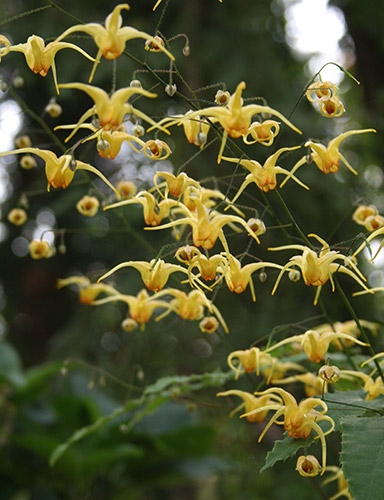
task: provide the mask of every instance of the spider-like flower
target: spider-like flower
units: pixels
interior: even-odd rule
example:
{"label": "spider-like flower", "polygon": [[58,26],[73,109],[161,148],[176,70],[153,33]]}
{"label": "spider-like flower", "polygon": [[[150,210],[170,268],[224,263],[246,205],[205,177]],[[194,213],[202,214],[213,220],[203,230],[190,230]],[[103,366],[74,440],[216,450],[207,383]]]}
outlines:
{"label": "spider-like flower", "polygon": [[[56,39],[56,43],[71,34],[77,32],[84,32],[92,37],[99,50],[98,51],[93,69],[88,82],[92,81],[96,68],[102,56],[106,59],[111,60],[118,58],[124,52],[127,41],[137,38],[153,41],[154,37],[144,32],[138,30],[132,27],[122,27],[122,20],[121,11],[130,9],[129,4],[118,4],[105,20],[105,27],[97,23],[81,24],[70,27]],[[174,61],[172,54],[163,46],[161,50]]]}
{"label": "spider-like flower", "polygon": [[20,52],[24,54],[28,67],[35,73],[45,77],[51,67],[57,93],[59,94],[59,88],[57,78],[56,68],[54,59],[58,51],[67,48],[75,50],[83,55],[88,59],[92,61],[96,60],[83,50],[72,43],[60,42],[56,40],[46,45],[44,40],[40,37],[36,35],[33,35],[28,38],[27,42],[15,45],[9,47],[9,51]]}
{"label": "spider-like flower", "polygon": [[79,286],[79,302],[83,304],[91,305],[96,298],[102,293],[106,293],[108,295],[115,295],[120,293],[116,289],[109,285],[98,283],[91,283],[87,277],[83,276],[70,276],[69,278],[59,279],[57,280],[56,287],[60,289],[66,286],[75,285]]}
{"label": "spider-like flower", "polygon": [[[126,114],[132,114],[150,123],[155,127],[158,125],[149,117],[145,114],[126,102],[131,97],[137,93],[146,97],[154,98],[158,95],[137,87],[128,87],[122,88],[116,91],[110,96],[102,89],[91,85],[80,83],[69,83],[67,84],[60,84],[58,88],[78,89],[88,94],[95,103],[92,107],[83,114],[77,123],[73,126],[73,130],[69,136],[65,139],[65,142],[69,141],[87,119],[95,115],[98,117],[101,127],[105,130],[117,130],[122,124]],[[166,129],[162,129],[167,133]]]}
{"label": "spider-like flower", "polygon": [[218,309],[205,295],[201,290],[192,290],[189,294],[177,289],[171,288],[169,289],[165,289],[158,293],[157,297],[166,295],[170,295],[174,297],[168,305],[167,303],[167,310],[158,317],[156,321],[160,320],[169,314],[173,311],[185,320],[200,321],[204,316],[205,307],[206,308],[217,317],[225,332],[228,333],[228,328],[223,317]]}
{"label": "spider-like flower", "polygon": [[233,351],[227,358],[227,362],[230,368],[235,371],[235,379],[237,380],[240,374],[245,372],[250,373],[256,371],[257,377],[260,373],[260,367],[263,360],[266,361],[273,366],[274,360],[270,354],[266,351],[262,351],[257,347],[253,347],[249,349]]}
{"label": "spider-like flower", "polygon": [[148,289],[154,292],[157,292],[163,289],[172,273],[177,272],[183,272],[184,274],[188,274],[187,270],[179,265],[171,264],[165,262],[161,259],[153,259],[149,262],[143,261],[130,261],[121,263],[100,277],[98,281],[102,280],[119,270],[126,267],[132,267],[140,272],[143,282]]}
{"label": "spider-like flower", "polygon": [[[332,418],[324,414],[329,410],[326,404],[323,400],[312,398],[308,398],[302,401],[298,404],[295,398],[288,392],[281,388],[271,388],[261,392],[255,392],[255,394],[261,396],[274,394],[280,396],[283,401],[267,404],[263,407],[245,413],[240,417],[247,417],[266,410],[276,410],[275,414],[267,424],[259,438],[259,443],[265,434],[274,422],[281,424],[278,420],[280,416],[284,417],[283,425],[289,436],[298,439],[302,438],[306,440],[313,429],[316,433],[322,444],[322,474],[324,473],[326,465],[326,444],[325,437],[333,431],[335,424]],[[317,422],[326,421],[330,423],[330,427],[325,433]],[[322,411],[316,410],[315,407],[320,407]]]}
{"label": "spider-like flower", "polygon": [[[200,186],[201,187],[198,181],[191,178],[186,174],[182,172],[176,176],[172,172],[160,171],[155,174],[153,179],[154,185],[156,189],[161,196],[166,199],[168,196],[168,194],[174,197],[179,198],[183,195],[185,191],[189,186],[193,186],[200,190]],[[165,194],[161,193],[160,187],[163,187],[156,182],[160,177],[165,179],[165,183],[164,183],[166,187]]]}
{"label": "spider-like flower", "polygon": [[314,362],[320,363],[326,354],[328,350],[330,343],[337,339],[346,339],[361,346],[365,346],[369,345],[349,335],[338,332],[329,331],[320,333],[315,330],[307,330],[304,334],[292,336],[281,341],[266,350],[269,352],[289,343],[300,343],[300,347],[302,348],[309,359]]}
{"label": "spider-like flower", "polygon": [[280,379],[276,381],[272,379],[271,383],[276,383],[277,385],[284,384],[289,384],[297,382],[304,384],[304,390],[307,397],[312,397],[317,395],[321,395],[327,392],[327,383],[319,376],[311,372],[307,372],[294,375],[286,378]]}
{"label": "spider-like flower", "polygon": [[[256,121],[252,123],[248,129],[248,133],[243,138],[244,143],[249,144],[259,143],[265,146],[271,146],[276,136],[278,135],[280,128],[279,122],[272,120],[265,120],[264,122],[260,122]],[[249,134],[253,140],[248,140]]]}
{"label": "spider-like flower", "polygon": [[[269,404],[279,403],[282,404],[282,400],[279,396],[273,395],[267,395],[259,397],[245,391],[237,390],[230,390],[218,393],[217,397],[238,396],[244,401],[231,412],[229,416],[231,419],[234,414],[243,409],[248,413],[259,408],[264,407]],[[268,413],[268,409],[264,411],[260,412],[246,417],[249,422],[262,422]]]}
{"label": "spider-like flower", "polygon": [[353,500],[353,499],[349,490],[349,486],[347,480],[346,480],[342,469],[336,466],[326,466],[326,472],[333,472],[334,474],[322,482],[323,486],[333,481],[337,480],[338,489],[338,493],[331,497],[329,500],[335,500],[341,497],[345,497],[348,500]]}
{"label": "spider-like flower", "polygon": [[352,216],[352,219],[358,224],[364,226],[367,218],[373,216],[377,216],[378,214],[378,210],[376,206],[372,205],[367,206],[363,205],[361,205],[357,207]]}
{"label": "spider-like flower", "polygon": [[258,161],[254,160],[239,159],[235,158],[222,157],[223,160],[242,165],[250,172],[245,179],[231,203],[233,204],[239,197],[248,185],[252,183],[256,184],[258,188],[264,192],[275,189],[277,185],[276,174],[285,174],[287,178],[291,178],[300,185],[306,189],[310,189],[287,170],[275,165],[279,156],[284,152],[298,149],[300,146],[296,147],[281,148],[268,158],[262,166]]}
{"label": "spider-like flower", "polygon": [[172,152],[169,146],[163,141],[158,139],[154,140],[149,140],[143,145],[142,150],[145,156],[151,159],[159,160],[163,160],[169,157]]}
{"label": "spider-like flower", "polygon": [[96,197],[92,196],[85,195],[76,205],[77,210],[83,215],[90,217],[91,217],[95,216],[98,211],[98,210],[100,203],[98,199]]}
{"label": "spider-like flower", "polygon": [[120,301],[124,302],[128,305],[130,317],[141,325],[142,332],[145,328],[145,324],[149,322],[155,310],[159,308],[168,308],[169,304],[165,301],[159,299],[159,293],[149,297],[148,293],[144,288],[135,296],[117,293],[112,296],[107,297],[94,301],[90,304],[96,306],[116,301]]}
{"label": "spider-like flower", "polygon": [[[310,147],[312,151],[310,157],[324,174],[335,173],[339,170],[340,160],[342,161],[351,172],[357,175],[357,173],[339,150],[340,145],[348,136],[377,131],[373,129],[363,129],[361,130],[352,130],[341,134],[329,142],[327,146],[312,141],[308,141],[305,143],[305,147]],[[307,156],[303,156],[296,164],[291,171],[289,176],[285,179],[281,185],[281,187],[286,183],[290,176],[294,174],[297,169],[308,162]]]}
{"label": "spider-like flower", "polygon": [[229,100],[227,105],[223,106],[215,106],[190,112],[177,120],[181,123],[187,119],[189,120],[198,117],[206,116],[214,121],[218,121],[224,129],[222,141],[217,161],[220,163],[228,135],[233,138],[238,138],[243,136],[247,136],[249,128],[251,124],[252,117],[256,114],[263,113],[268,113],[277,117],[298,133],[302,133],[294,125],[279,112],[268,106],[253,104],[243,106],[242,93],[246,86],[245,82],[240,82],[236,90]]}
{"label": "spider-like flower", "polygon": [[[377,236],[384,234],[384,227],[382,227],[372,232],[358,248],[354,253],[353,256],[354,257],[362,250],[367,246],[369,242],[375,238]],[[384,245],[384,239],[383,239],[379,246],[379,247],[375,254],[371,259],[370,262],[372,262],[377,256],[383,247]],[[384,290],[382,289],[384,288],[381,287],[377,288],[372,290]]]}
{"label": "spider-like flower", "polygon": [[76,171],[81,170],[89,171],[95,174],[99,177],[119,196],[118,192],[115,188],[101,172],[91,165],[85,163],[75,159],[70,155],[64,155],[57,157],[52,151],[46,150],[42,150],[38,148],[20,148],[22,149],[15,150],[0,154],[0,156],[4,156],[12,154],[25,153],[32,153],[40,157],[45,163],[45,171],[48,182],[47,189],[49,191],[51,185],[54,189],[61,187],[65,189],[72,181]]}
{"label": "spider-like flower", "polygon": [[299,456],[297,461],[296,468],[300,475],[304,477],[314,477],[318,475],[321,470],[321,467],[316,457],[312,455],[306,456]]}
{"label": "spider-like flower", "polygon": [[[285,272],[296,265],[301,271],[304,282],[307,286],[311,285],[317,287],[314,301],[314,305],[316,305],[323,285],[330,279],[333,292],[335,288],[332,276],[334,273],[339,272],[346,274],[353,278],[361,287],[368,291],[368,289],[363,282],[366,280],[351,258],[336,251],[331,250],[326,241],[314,234],[307,235],[314,238],[321,243],[322,247],[318,253],[306,246],[297,244],[281,246],[268,249],[272,251],[277,251],[289,249],[296,249],[302,251],[302,255],[298,255],[291,258],[288,263],[284,266],[279,274],[271,294],[274,294],[282,277]],[[345,264],[351,267],[352,270],[347,267],[340,262],[335,262],[340,260]]]}
{"label": "spider-like flower", "polygon": [[[186,246],[187,247],[180,247],[176,253],[175,256],[178,260],[188,265],[188,280],[191,285],[199,288],[195,281],[201,277],[204,281],[215,281],[210,287],[210,290],[223,279],[228,266],[228,260],[222,255],[216,254],[208,257],[201,253],[198,248]],[[199,273],[197,276],[191,272],[197,267]]]}
{"label": "spider-like flower", "polygon": [[137,195],[132,198],[121,201],[104,207],[104,210],[115,208],[131,204],[140,204],[143,206],[144,218],[146,224],[150,226],[157,226],[161,223],[163,219],[169,215],[170,211],[173,207],[179,207],[177,200],[167,199],[162,200],[158,203],[154,196],[150,193],[146,191],[140,191]]}
{"label": "spider-like flower", "polygon": [[223,231],[224,226],[231,223],[236,223],[241,225],[247,232],[250,236],[260,243],[259,239],[244,220],[238,216],[222,214],[208,209],[197,196],[194,201],[196,212],[191,212],[183,203],[179,203],[179,207],[182,208],[186,216],[160,226],[154,227],[149,227],[144,229],[151,230],[161,229],[183,225],[190,225],[192,229],[193,242],[196,247],[201,247],[208,250],[212,248],[219,237],[223,243],[225,239]]}

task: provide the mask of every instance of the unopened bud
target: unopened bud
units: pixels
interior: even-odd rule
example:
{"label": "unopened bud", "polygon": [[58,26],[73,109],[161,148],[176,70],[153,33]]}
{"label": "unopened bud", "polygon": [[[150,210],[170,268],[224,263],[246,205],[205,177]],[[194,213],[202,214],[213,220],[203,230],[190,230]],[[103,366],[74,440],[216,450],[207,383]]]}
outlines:
{"label": "unopened bud", "polygon": [[262,118],[266,120],[269,119],[271,119],[272,116],[270,112],[267,112],[265,111],[261,113]]}
{"label": "unopened bud", "polygon": [[95,116],[95,118],[94,116],[91,122],[92,126],[96,128],[96,129],[100,128],[100,122],[99,118]]}
{"label": "unopened bud", "polygon": [[340,379],[341,375],[339,368],[336,366],[328,365],[324,365],[319,369],[318,374],[320,378],[326,382],[330,383],[334,383],[338,381]]}
{"label": "unopened bud", "polygon": [[177,88],[176,84],[167,84],[165,88],[165,93],[169,95],[171,97],[176,93],[177,89]]}
{"label": "unopened bud", "polygon": [[313,158],[311,153],[308,153],[305,158],[306,160],[306,162],[309,166],[312,163],[313,159]]}
{"label": "unopened bud", "polygon": [[15,139],[15,147],[19,149],[20,148],[24,148],[31,147],[32,145],[32,143],[28,135],[22,135],[24,136],[20,136]]}
{"label": "unopened bud", "polygon": [[21,76],[17,76],[13,78],[12,83],[15,88],[22,88],[24,85],[24,80]]}
{"label": "unopened bud", "polygon": [[97,142],[97,150],[100,152],[104,153],[108,152],[111,148],[111,146],[107,141],[102,138]]}
{"label": "unopened bud", "polygon": [[132,132],[134,136],[139,138],[143,136],[145,134],[145,130],[143,126],[139,124],[137,124],[132,127]]}
{"label": "unopened bud", "polygon": [[267,273],[265,271],[261,271],[258,276],[260,282],[263,283],[267,280]]}
{"label": "unopened bud", "polygon": [[35,159],[32,155],[23,155],[21,159],[20,160],[20,166],[26,170],[29,170],[37,166],[37,163]]}
{"label": "unopened bud", "polygon": [[45,110],[52,118],[56,118],[60,116],[62,113],[62,108],[53,98],[45,108]]}
{"label": "unopened bud", "polygon": [[142,88],[142,84],[140,80],[136,79],[131,81],[129,86],[133,88]]}
{"label": "unopened bud", "polygon": [[215,96],[215,103],[219,105],[226,105],[228,102],[230,98],[230,94],[228,91],[218,90]]}
{"label": "unopened bud", "polygon": [[290,281],[296,282],[300,280],[300,271],[299,271],[295,269],[291,269],[288,274],[288,279],[289,277]]}
{"label": "unopened bud", "polygon": [[206,143],[207,139],[207,134],[203,132],[199,132],[196,136],[195,144],[199,146],[203,146]]}
{"label": "unopened bud", "polygon": [[6,82],[4,80],[0,79],[0,89],[3,93],[4,92],[7,90],[8,86]]}
{"label": "unopened bud", "polygon": [[75,158],[72,158],[70,162],[69,161],[69,166],[70,170],[75,171],[77,166],[77,160],[76,162]]}
{"label": "unopened bud", "polygon": [[190,54],[190,47],[188,43],[187,45],[185,45],[182,51],[183,55],[186,57],[188,57]]}

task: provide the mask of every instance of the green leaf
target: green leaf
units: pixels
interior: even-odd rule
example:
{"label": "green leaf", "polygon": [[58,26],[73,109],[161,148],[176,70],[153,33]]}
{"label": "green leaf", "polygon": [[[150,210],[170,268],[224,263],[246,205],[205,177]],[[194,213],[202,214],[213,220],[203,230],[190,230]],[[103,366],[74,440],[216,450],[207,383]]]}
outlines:
{"label": "green leaf", "polygon": [[0,341],[0,378],[4,378],[8,382],[15,386],[20,386],[24,381],[24,376],[22,372],[22,365],[21,360],[19,355],[13,346],[9,343],[5,341]]}
{"label": "green leaf", "polygon": [[342,424],[342,447],[341,458],[344,474],[348,482],[351,495],[354,500],[376,500],[383,497],[384,485],[384,418],[379,416],[374,417],[351,417],[343,419]]}
{"label": "green leaf", "polygon": [[353,391],[337,391],[331,394],[332,393],[325,394],[324,401],[327,403],[328,409],[327,415],[333,419],[335,423],[335,429],[336,431],[340,430],[340,424],[342,420],[347,417],[363,415],[372,410],[380,411],[384,406],[384,397],[381,396],[372,401],[366,401],[365,399],[366,392],[362,390],[357,390]]}
{"label": "green leaf", "polygon": [[299,449],[303,448],[307,449],[314,441],[314,438],[310,438],[306,440],[302,439],[295,439],[288,436],[287,431],[284,434],[284,439],[276,441],[272,450],[269,452],[267,454],[264,466],[261,468],[260,472],[272,467],[279,461],[284,461],[290,457],[296,454]]}

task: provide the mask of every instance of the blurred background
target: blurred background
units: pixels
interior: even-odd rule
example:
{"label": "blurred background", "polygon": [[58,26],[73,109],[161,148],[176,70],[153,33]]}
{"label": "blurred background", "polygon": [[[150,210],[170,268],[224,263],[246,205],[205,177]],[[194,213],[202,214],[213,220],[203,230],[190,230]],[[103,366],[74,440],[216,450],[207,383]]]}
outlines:
{"label": "blurred background", "polygon": [[[329,498],[332,490],[295,476],[293,459],[275,469],[259,473],[267,451],[282,433],[271,430],[259,445],[260,425],[228,418],[229,406],[214,395],[224,387],[207,389],[166,402],[132,429],[126,427],[133,415],[127,412],[69,449],[52,469],[47,462],[51,451],[78,429],[108,414],[161,377],[227,370],[226,358],[233,349],[244,349],[286,324],[285,335],[301,332],[298,323],[313,326],[327,321],[302,282],[296,284],[283,280],[273,298],[270,293],[277,274],[267,270],[267,279],[254,275],[257,300],[254,304],[249,290],[238,296],[219,286],[214,300],[229,326],[230,334],[203,334],[196,323],[185,321],[175,315],[148,324],[144,331],[124,332],[120,326],[128,311],[119,303],[94,308],[79,304],[77,290],[56,290],[56,280],[78,273],[94,280],[121,261],[153,259],[170,240],[170,231],[143,232],[142,208],[132,205],[122,210],[102,212],[90,219],[77,212],[76,202],[86,193],[100,191],[106,202],[113,200],[103,184],[77,174],[69,189],[47,191],[41,161],[34,170],[21,169],[15,156],[1,157],[0,176],[0,500],[102,499],[119,500],[255,500]],[[384,210],[381,134],[384,117],[383,57],[384,45],[384,12],[377,0],[354,1],[300,0],[169,0],[152,12],[153,0],[132,0],[130,12],[123,11],[124,24],[152,34],[158,29],[167,40],[181,33],[189,36],[190,56],[183,56],[184,36],[170,42],[180,76],[173,75],[178,91],[190,98],[192,87],[202,107],[211,106],[218,88],[233,92],[240,81],[247,82],[243,98],[262,97],[303,131],[302,139],[287,129],[277,147],[292,146],[310,139],[324,142],[349,129],[375,128],[378,133],[349,137],[341,150],[360,175],[356,176],[342,166],[337,174],[325,176],[313,165],[298,170],[298,177],[312,188],[307,192],[288,182],[281,193],[304,233],[315,233],[346,250],[360,230],[350,219],[357,204],[375,204],[381,214]],[[75,123],[93,102],[78,90],[63,90],[57,97],[51,73],[44,79],[29,70],[21,53],[11,52],[0,64],[0,151],[13,150],[15,138],[27,134],[34,146],[60,153],[41,124],[42,120],[51,131],[56,125]],[[78,158],[99,168],[114,183],[121,179],[133,181],[139,190],[150,188],[155,170],[177,171],[183,164],[188,175],[227,192],[234,166],[226,162],[217,165],[218,142],[193,159],[199,149],[187,142],[180,127],[174,127],[168,142],[174,154],[166,162],[154,162],[132,152],[127,144],[114,161],[99,158],[93,142],[80,146]],[[32,33],[51,41],[78,21],[103,23],[114,6],[102,0],[86,1],[2,0],[0,30],[13,44],[24,43]],[[140,108],[157,120],[166,115],[185,113],[189,108],[180,96],[169,97],[155,79],[127,56],[113,62],[102,59],[92,83],[110,92],[115,77],[117,88],[126,87],[135,78],[159,94],[156,104],[140,99]],[[282,244],[280,225],[289,223],[273,192],[263,198],[252,184],[239,201],[248,216],[260,216],[270,230],[262,237],[262,245],[251,244],[244,234],[230,236],[234,256],[247,250],[251,258],[284,263],[290,255],[270,255],[266,248]],[[302,95],[307,83],[330,60],[346,68],[361,82],[359,86],[334,65],[327,65],[321,73],[321,79],[336,82],[347,113],[336,119],[326,119]],[[93,64],[72,50],[62,50],[55,56],[59,82],[87,82]],[[126,51],[149,64],[168,83],[169,62],[165,56],[144,53],[142,39],[128,42]],[[360,317],[382,323],[384,315],[379,294],[373,298],[354,298]],[[137,272],[129,269],[118,272],[111,281],[121,292],[136,295],[143,286]],[[327,285],[321,293],[332,321],[349,321],[349,314]],[[43,236],[58,249],[51,259],[33,260],[28,254],[28,243]],[[371,286],[384,286],[383,262],[363,268]],[[16,206],[28,207],[28,222],[22,227],[11,226],[6,215]],[[80,33],[69,38],[93,56],[97,53],[92,39]],[[64,109],[60,118],[53,118],[44,110],[52,98]],[[248,150],[262,163],[271,152],[258,144]],[[304,153],[296,151],[284,157],[284,167],[290,169]],[[255,390],[256,379],[237,382],[237,388]],[[338,445],[330,440],[330,455],[337,464]],[[349,295],[357,288],[348,278],[342,283]],[[236,176],[230,192],[232,197],[242,181]],[[162,258],[172,261],[172,247]],[[179,286],[179,277],[170,280],[170,286]],[[61,142],[67,134],[57,130]]]}

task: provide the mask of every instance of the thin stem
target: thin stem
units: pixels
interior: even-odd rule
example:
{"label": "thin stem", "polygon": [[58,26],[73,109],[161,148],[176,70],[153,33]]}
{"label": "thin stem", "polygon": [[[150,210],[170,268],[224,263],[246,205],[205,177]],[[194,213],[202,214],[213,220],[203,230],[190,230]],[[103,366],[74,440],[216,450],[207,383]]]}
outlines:
{"label": "thin stem", "polygon": [[284,201],[280,193],[276,188],[274,192],[277,197],[279,200],[284,210],[294,227],[301,238],[310,249],[313,249],[312,245],[305,234],[301,231],[300,227],[299,227],[290,211]]}

